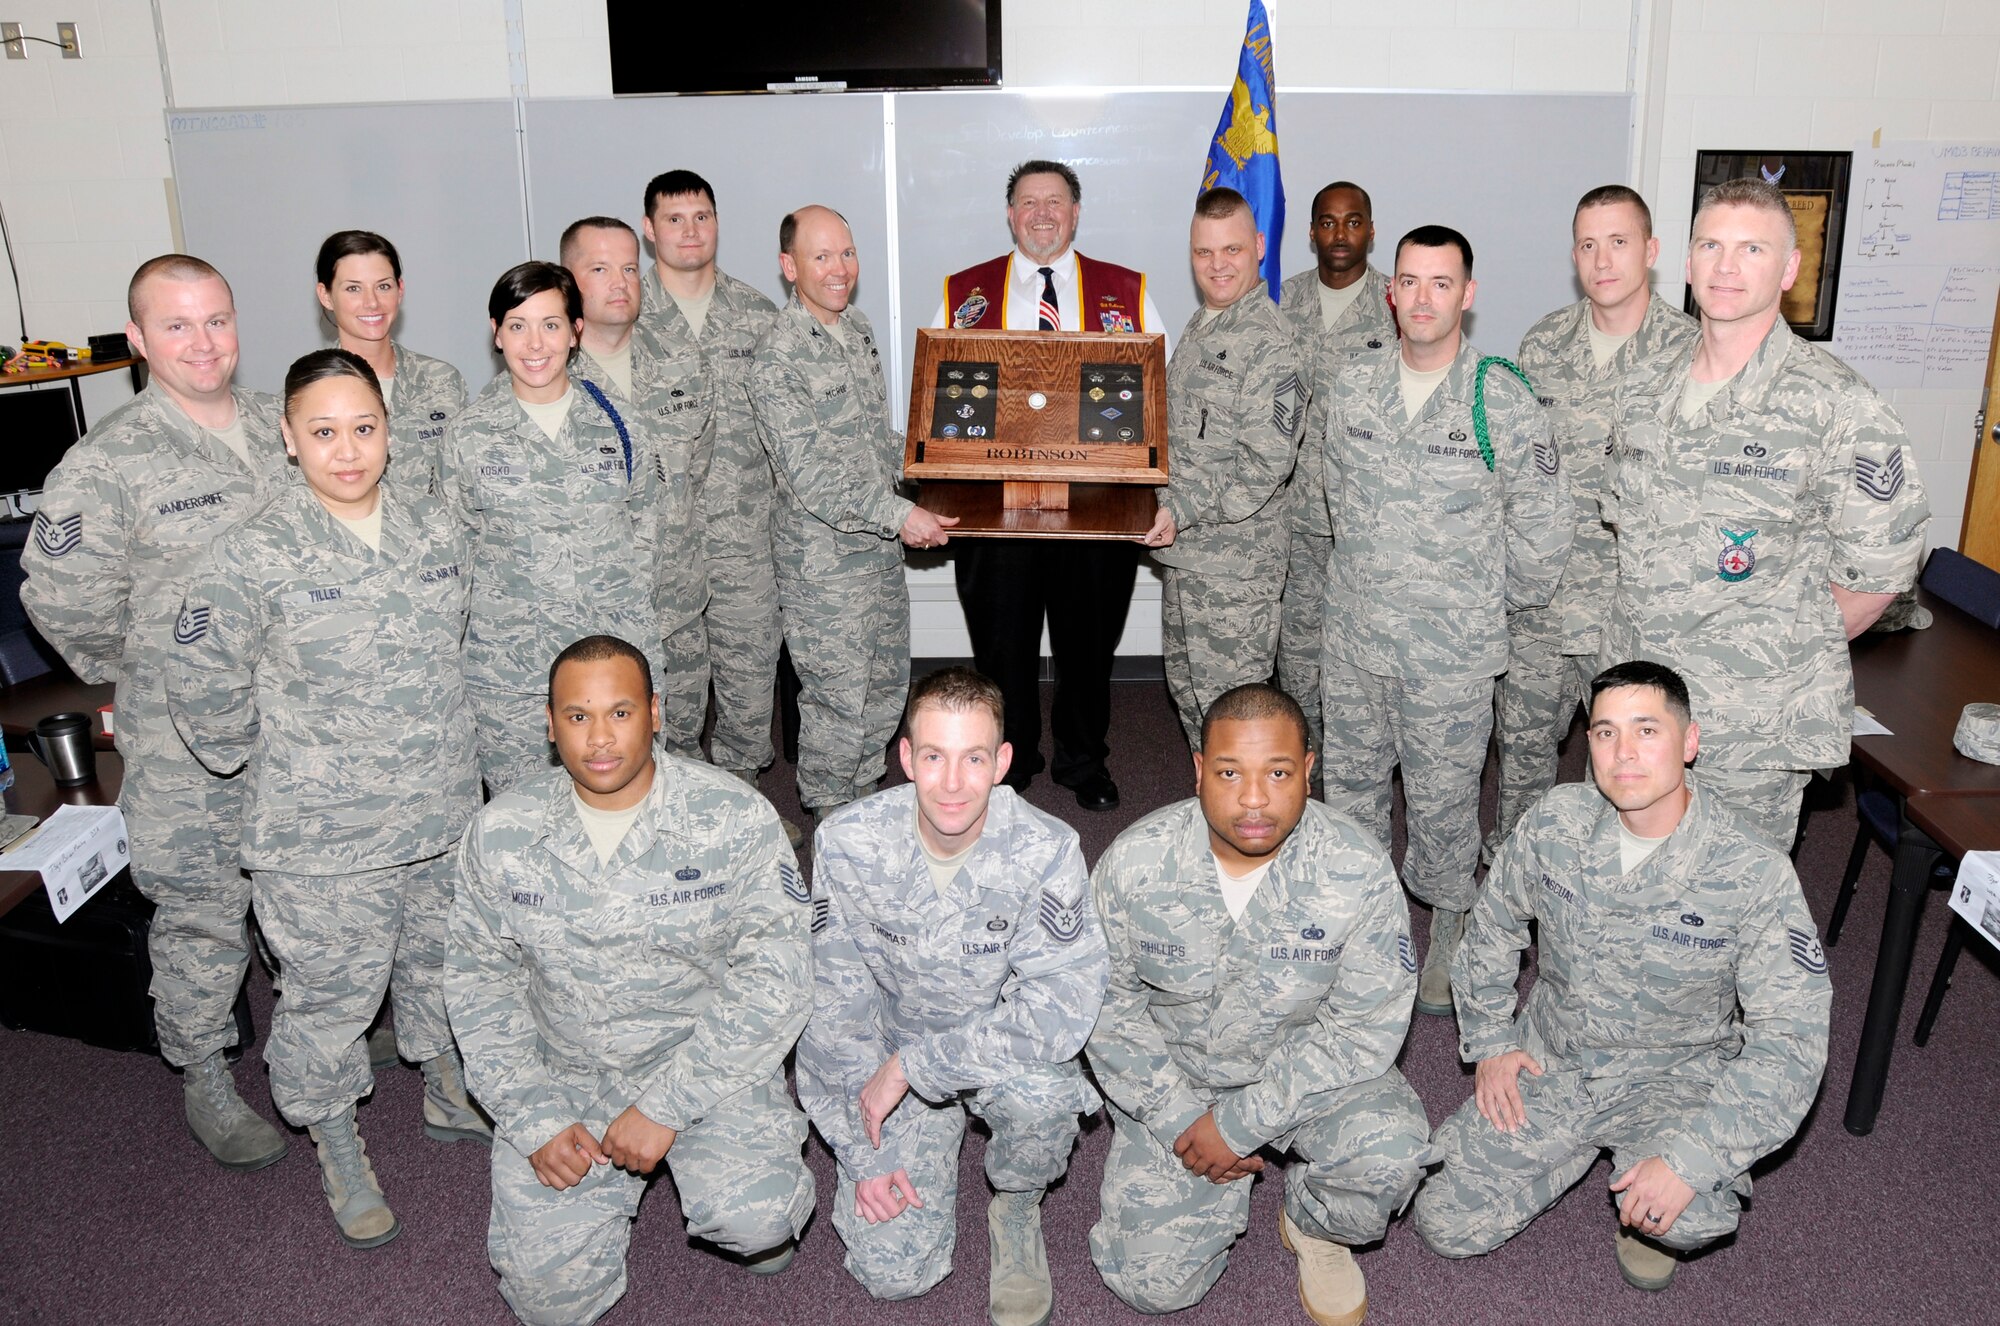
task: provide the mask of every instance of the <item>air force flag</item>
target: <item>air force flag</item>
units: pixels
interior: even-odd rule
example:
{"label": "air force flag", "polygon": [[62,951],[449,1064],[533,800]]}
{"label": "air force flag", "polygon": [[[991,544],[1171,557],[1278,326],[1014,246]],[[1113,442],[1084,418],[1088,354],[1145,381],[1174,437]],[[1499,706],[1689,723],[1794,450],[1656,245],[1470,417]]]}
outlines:
{"label": "air force flag", "polygon": [[1279,299],[1285,202],[1279,163],[1271,34],[1263,0],[1250,0],[1245,36],[1240,49],[1237,73],[1208,152],[1200,188],[1233,187],[1247,199],[1266,245],[1261,270],[1273,299]]}

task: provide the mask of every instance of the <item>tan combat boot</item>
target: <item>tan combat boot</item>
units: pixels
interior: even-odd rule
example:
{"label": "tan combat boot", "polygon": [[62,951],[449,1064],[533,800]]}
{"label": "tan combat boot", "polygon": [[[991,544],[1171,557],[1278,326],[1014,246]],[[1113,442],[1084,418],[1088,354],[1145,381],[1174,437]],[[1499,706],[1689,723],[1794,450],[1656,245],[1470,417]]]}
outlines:
{"label": "tan combat boot", "polygon": [[784,1273],[793,1263],[797,1250],[797,1240],[793,1237],[765,1251],[743,1257],[742,1264],[749,1273],[760,1276],[774,1276]]}
{"label": "tan combat boot", "polygon": [[423,1103],[424,1133],[433,1140],[446,1141],[471,1140],[490,1146],[493,1139],[491,1126],[467,1093],[460,1054],[454,1047],[423,1063],[425,1090]]}
{"label": "tan combat boot", "polygon": [[342,1239],[350,1248],[365,1249],[383,1245],[400,1233],[400,1224],[386,1203],[356,1127],[355,1109],[351,1106],[341,1114],[307,1129],[316,1145],[323,1191],[332,1209]]}
{"label": "tan combat boot", "polygon": [[1415,1003],[1415,1012],[1436,1016],[1451,1016],[1454,1010],[1450,980],[1450,968],[1464,930],[1467,913],[1450,911],[1440,907],[1432,910],[1429,945],[1420,975]]}
{"label": "tan combat boot", "polygon": [[1648,1240],[1621,1223],[1616,1229],[1616,1250],[1620,1274],[1626,1283],[1640,1290],[1655,1292],[1665,1289],[1671,1282],[1680,1260],[1672,1250]]}
{"label": "tan combat boot", "polygon": [[1304,1312],[1319,1326],[1358,1326],[1367,1316],[1366,1281],[1350,1250],[1342,1244],[1306,1235],[1281,1208],[1280,1232],[1282,1245],[1297,1258],[1299,1293]]}
{"label": "tan combat boot", "polygon": [[1044,1326],[1052,1316],[1053,1290],[1042,1231],[1040,1206],[1044,1191],[1039,1189],[1023,1192],[996,1192],[988,1211],[990,1269],[989,1288],[989,1319],[992,1326]]}
{"label": "tan combat boot", "polygon": [[[781,814],[780,823],[789,845],[796,851],[804,846],[805,836],[799,826]],[[726,771],[747,785],[753,790],[758,790],[758,771],[754,769],[733,769]]]}
{"label": "tan combat boot", "polygon": [[248,1108],[237,1093],[232,1074],[221,1051],[183,1068],[186,1121],[193,1136],[225,1167],[242,1171],[256,1170],[278,1161],[289,1147],[283,1132]]}
{"label": "tan combat boot", "polygon": [[384,1022],[368,1034],[366,1042],[371,1070],[380,1070],[396,1066],[400,1061],[398,1045],[393,1025]]}

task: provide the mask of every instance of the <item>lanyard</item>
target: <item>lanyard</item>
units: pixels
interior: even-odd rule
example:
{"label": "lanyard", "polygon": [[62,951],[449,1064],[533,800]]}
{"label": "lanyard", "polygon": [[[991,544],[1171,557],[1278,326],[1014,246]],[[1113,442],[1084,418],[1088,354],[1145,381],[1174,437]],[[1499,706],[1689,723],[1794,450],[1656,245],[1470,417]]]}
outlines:
{"label": "lanyard", "polygon": [[[634,472],[633,451],[627,427],[621,416],[602,390],[593,382],[587,379],[578,379],[585,390],[608,416],[613,424],[621,442],[628,484],[632,481]],[[1489,470],[1492,465],[1489,458]]]}
{"label": "lanyard", "polygon": [[1487,469],[1492,473],[1495,468],[1494,453],[1490,442],[1485,401],[1485,380],[1487,369],[1498,364],[1513,373],[1532,394],[1534,389],[1525,372],[1510,360],[1500,356],[1486,356],[1479,360],[1475,369],[1475,385],[1472,411],[1474,434]]}

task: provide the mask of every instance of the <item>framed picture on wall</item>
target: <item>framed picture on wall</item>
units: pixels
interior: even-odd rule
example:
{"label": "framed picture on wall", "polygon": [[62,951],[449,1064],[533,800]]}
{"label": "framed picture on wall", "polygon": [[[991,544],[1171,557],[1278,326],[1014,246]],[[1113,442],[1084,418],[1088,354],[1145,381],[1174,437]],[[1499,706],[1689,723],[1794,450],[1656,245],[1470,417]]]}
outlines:
{"label": "framed picture on wall", "polygon": [[[1773,152],[1701,150],[1697,154],[1693,206],[1698,210],[1702,195],[1710,187],[1738,177],[1762,178],[1785,194],[1796,224],[1800,254],[1799,273],[1793,286],[1782,298],[1781,311],[1794,332],[1806,339],[1825,341],[1832,337],[1848,197],[1852,152]],[[1684,297],[1684,310],[1694,316],[1697,310],[1691,287]]]}

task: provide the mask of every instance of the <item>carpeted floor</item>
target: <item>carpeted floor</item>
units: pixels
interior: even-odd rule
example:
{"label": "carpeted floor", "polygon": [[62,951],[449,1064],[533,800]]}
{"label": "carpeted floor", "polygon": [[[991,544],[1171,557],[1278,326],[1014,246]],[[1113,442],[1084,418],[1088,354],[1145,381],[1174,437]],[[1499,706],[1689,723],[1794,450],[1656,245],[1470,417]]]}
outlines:
{"label": "carpeted floor", "polygon": [[[1604,1161],[1563,1202],[1493,1256],[1458,1264],[1432,1256],[1400,1220],[1380,1247],[1363,1253],[1374,1323],[1459,1323],[1966,1323],[1992,1321],[1993,1228],[2000,1223],[2000,1076],[1993,1029],[2000,1024],[2000,984],[1990,947],[1968,949],[1929,1048],[1907,1041],[1949,918],[1940,896],[1929,905],[1886,1101],[1873,1136],[1855,1139],[1840,1124],[1880,923],[1888,860],[1872,852],[1842,943],[1829,951],[1836,994],[1829,1071],[1818,1105],[1792,1148],[1763,1165],[1738,1238],[1688,1263],[1664,1295],[1628,1290],[1617,1277]],[[303,1133],[280,1164],[248,1176],[221,1171],[184,1130],[179,1079],[155,1061],[29,1033],[0,1033],[0,1321],[119,1323],[506,1323],[484,1251],[488,1154],[472,1144],[433,1144],[420,1134],[421,1075],[406,1067],[385,1072],[360,1117],[375,1165],[404,1227],[400,1238],[375,1252],[350,1252],[337,1241]],[[606,1323],[767,1323],[806,1326],[869,1322],[976,1326],[985,1320],[984,1183],[976,1132],[964,1152],[958,1271],[921,1301],[876,1304],[841,1269],[841,1248],[822,1209],[789,1273],[760,1281],[688,1244],[670,1182],[654,1184],[633,1231],[629,1292]],[[1087,816],[1064,790],[1038,782],[1030,798],[1076,824],[1092,861],[1140,813],[1192,792],[1191,767],[1163,688],[1157,681],[1116,687],[1112,767],[1125,801],[1114,814]],[[1100,1284],[1086,1252],[1109,1130],[1093,1119],[1064,1182],[1046,1201],[1046,1226],[1062,1324],[1141,1322]],[[1300,1323],[1293,1262],[1276,1240],[1280,1186],[1259,1179],[1250,1230],[1208,1301],[1181,1317],[1191,1323]],[[1848,789],[1818,787],[1800,873],[1823,927],[1856,825]],[[1471,1090],[1448,1020],[1416,1017],[1401,1064],[1437,1123]],[[273,1119],[259,1046],[236,1069],[245,1098]],[[832,1159],[815,1137],[808,1149],[823,1205],[832,1195]],[[763,781],[782,811],[798,813],[783,765]],[[268,1026],[271,992],[260,971],[252,977],[258,1027]],[[1582,741],[1567,744],[1564,776],[1581,776]],[[1428,919],[1415,909],[1420,946]]]}

